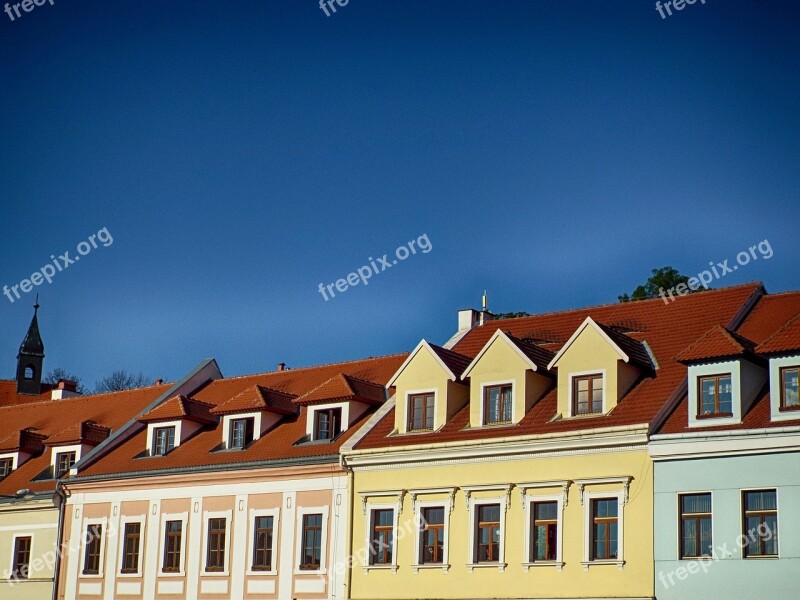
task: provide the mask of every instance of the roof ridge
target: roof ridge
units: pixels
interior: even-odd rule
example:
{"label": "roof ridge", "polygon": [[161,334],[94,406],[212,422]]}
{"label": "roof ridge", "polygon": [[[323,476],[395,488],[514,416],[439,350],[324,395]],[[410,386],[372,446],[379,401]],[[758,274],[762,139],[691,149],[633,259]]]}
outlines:
{"label": "roof ridge", "polygon": [[270,371],[226,377],[219,381],[229,381],[251,377],[265,376],[270,375],[277,375],[282,373],[304,371],[314,369],[318,369],[342,365],[392,358],[410,354],[407,352],[399,352],[392,354],[355,359],[345,361],[321,364],[295,368],[288,368],[283,371]]}
{"label": "roof ridge", "polygon": [[795,324],[795,322],[800,322],[800,314],[798,314],[793,317],[789,319],[782,325],[778,328],[768,337],[762,342],[755,347],[760,348],[765,346],[774,338]]}

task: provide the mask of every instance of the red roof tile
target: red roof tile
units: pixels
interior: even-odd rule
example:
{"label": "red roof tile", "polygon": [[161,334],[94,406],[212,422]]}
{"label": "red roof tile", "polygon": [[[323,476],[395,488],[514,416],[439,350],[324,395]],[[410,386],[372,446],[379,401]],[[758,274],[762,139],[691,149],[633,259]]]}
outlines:
{"label": "red roof tile", "polygon": [[284,415],[291,415],[296,413],[297,409],[292,403],[294,395],[260,385],[254,385],[247,388],[226,402],[209,410],[212,415],[222,415],[246,412],[265,411],[273,412]]}
{"label": "red roof tile", "polygon": [[294,400],[295,403],[303,405],[348,401],[357,401],[369,404],[379,405],[386,401],[386,391],[383,385],[349,376],[343,373],[339,373],[319,386]]}
{"label": "red roof tile", "polygon": [[757,352],[765,354],[770,354],[790,352],[800,350],[800,315],[798,315],[757,347]]}
{"label": "red roof tile", "polygon": [[51,397],[51,390],[54,386],[47,384],[42,384],[42,392],[38,395],[17,394],[16,390],[17,386],[16,381],[12,380],[0,380],[0,408],[4,407],[35,403],[45,401],[49,401]]}
{"label": "red roof tile", "polygon": [[136,419],[142,423],[149,423],[176,420],[187,420],[205,424],[216,424],[218,419],[208,411],[214,406],[183,395],[177,395],[165,401],[143,415]]}
{"label": "red roof tile", "polygon": [[683,363],[689,363],[703,360],[742,356],[752,351],[753,344],[740,336],[733,334],[721,325],[716,325],[677,355],[676,360]]}
{"label": "red roof tile", "polygon": [[543,374],[550,374],[548,367],[549,364],[555,356],[555,353],[538,345],[524,341],[507,332],[504,332],[510,341],[536,365],[538,371]]}
{"label": "red roof tile", "polygon": [[471,362],[471,358],[453,350],[447,349],[437,345],[429,343],[430,348],[432,349],[452,373],[459,379]]}
{"label": "red roof tile", "polygon": [[110,434],[110,429],[90,420],[77,424],[71,426],[61,432],[48,437],[43,443],[48,447],[74,444],[85,444],[94,446],[99,444],[105,440]]}
{"label": "red roof tile", "polygon": [[0,441],[0,453],[8,453],[21,451],[31,454],[37,454],[43,450],[43,442],[47,436],[28,429],[23,430],[12,432]]}

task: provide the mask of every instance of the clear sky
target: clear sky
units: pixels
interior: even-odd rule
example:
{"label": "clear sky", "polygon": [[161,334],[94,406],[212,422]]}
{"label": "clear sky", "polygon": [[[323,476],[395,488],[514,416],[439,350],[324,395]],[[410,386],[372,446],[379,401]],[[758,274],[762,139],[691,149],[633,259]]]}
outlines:
{"label": "clear sky", "polygon": [[[456,309],[477,305],[485,288],[493,311],[549,311],[615,301],[665,264],[692,275],[767,238],[774,256],[757,259],[712,284],[717,287],[761,279],[772,292],[799,288],[800,6],[795,0],[700,0],[663,19],[649,0],[590,1],[352,0],[327,17],[315,0],[149,1],[54,0],[16,18],[0,12],[0,197],[4,233],[0,239],[0,285],[13,286],[64,253],[105,227],[113,238],[12,303],[0,295],[0,376],[13,377],[16,352],[30,320],[35,291],[41,295],[40,325],[46,348],[45,371],[61,365],[89,383],[119,367],[174,381],[205,357],[216,357],[226,375],[268,371],[281,361],[295,367],[409,350],[423,337],[442,344],[456,329]],[[326,302],[317,286],[330,283],[425,233],[432,246]]]}

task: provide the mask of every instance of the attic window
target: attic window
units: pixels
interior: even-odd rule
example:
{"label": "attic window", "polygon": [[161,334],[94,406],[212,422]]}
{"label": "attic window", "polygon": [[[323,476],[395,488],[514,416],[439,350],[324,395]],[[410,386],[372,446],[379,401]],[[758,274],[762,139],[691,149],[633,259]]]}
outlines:
{"label": "attic window", "polygon": [[512,419],[512,410],[513,406],[512,397],[512,385],[499,385],[495,386],[486,387],[484,391],[484,424],[510,423]]}
{"label": "attic window", "polygon": [[9,457],[0,459],[0,481],[7,476],[12,472],[13,468],[13,457]]}
{"label": "attic window", "polygon": [[578,415],[597,414],[602,413],[603,399],[603,378],[602,374],[593,374],[573,378],[573,416]]}
{"label": "attic window", "polygon": [[152,450],[153,455],[162,456],[174,449],[175,445],[175,429],[174,425],[169,427],[165,427],[155,428],[153,433]]}
{"label": "attic window", "polygon": [[56,455],[56,464],[55,478],[59,478],[68,473],[76,461],[76,451],[71,451],[69,452],[63,452]]}
{"label": "attic window", "polygon": [[254,440],[254,425],[255,419],[251,417],[248,418],[231,419],[229,439],[231,448],[235,448],[242,449]]}
{"label": "attic window", "polygon": [[784,411],[791,410],[800,410],[800,398],[799,389],[800,367],[790,367],[781,369],[781,395],[780,410]]}
{"label": "attic window", "polygon": [[342,408],[330,408],[321,410],[315,411],[314,418],[314,440],[333,440],[341,431],[341,422]]}
{"label": "attic window", "polygon": [[700,401],[699,406],[698,417],[708,418],[719,417],[732,416],[732,406],[733,402],[732,393],[732,378],[730,373],[717,375],[705,376],[698,379]]}

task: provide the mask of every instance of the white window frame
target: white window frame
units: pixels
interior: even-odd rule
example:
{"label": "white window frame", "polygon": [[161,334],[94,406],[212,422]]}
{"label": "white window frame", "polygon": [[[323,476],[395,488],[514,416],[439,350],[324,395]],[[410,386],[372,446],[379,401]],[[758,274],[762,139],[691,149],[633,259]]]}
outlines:
{"label": "white window frame", "polygon": [[19,452],[13,452],[11,453],[4,453],[0,454],[0,460],[11,458],[12,460],[12,467],[11,472],[12,472],[18,469],[19,457]]}
{"label": "white window frame", "polygon": [[350,408],[350,402],[337,402],[335,403],[329,403],[310,406],[307,407],[307,413],[306,432],[310,440],[317,441],[317,438],[314,437],[314,426],[317,412],[337,408],[341,409],[341,420],[340,425],[341,429],[340,433],[345,431],[349,428]]}
{"label": "white window frame", "polygon": [[[592,369],[584,371],[572,372],[568,373],[568,388],[567,392],[568,398],[568,403],[567,408],[568,418],[589,418],[602,416],[608,414],[608,405],[607,382],[608,382],[607,369]],[[600,375],[602,378],[602,394],[601,413],[593,413],[577,415],[573,413],[574,401],[573,403],[574,383],[574,379],[590,375]]]}
{"label": "white window frame", "polygon": [[[781,523],[780,492],[780,487],[776,485],[771,486],[763,486],[743,488],[739,489],[739,503],[740,535],[744,535],[745,531],[743,529],[745,512],[744,493],[750,491],[761,491],[774,490],[776,495],[776,516],[778,524],[777,556],[761,556],[745,557],[744,548],[737,543],[739,558],[746,561],[769,560],[777,560],[781,558],[781,552],[780,545],[781,541],[780,530]],[[713,527],[713,515],[712,517],[712,529]]]}
{"label": "white window frame", "polygon": [[[188,512],[180,513],[162,513],[160,521],[160,538],[158,547],[159,551],[157,558],[158,562],[157,572],[159,577],[185,577],[186,573],[186,549],[188,533]],[[182,526],[180,567],[178,572],[166,572],[163,570],[166,535],[166,521],[182,521]]]}
{"label": "white window frame", "polygon": [[[203,515],[201,539],[202,541],[202,558],[201,577],[228,577],[230,573],[229,569],[231,549],[231,535],[232,513],[231,509],[226,511],[203,511]],[[219,519],[222,518],[226,519],[225,527],[224,567],[222,571],[207,571],[209,522],[210,519]]]}
{"label": "white window frame", "polygon": [[[279,558],[278,553],[279,549],[280,517],[280,508],[275,508],[271,509],[249,509],[247,560],[246,574],[250,576],[273,576],[277,575],[277,567]],[[272,548],[272,562],[270,570],[253,570],[253,556],[255,544],[255,519],[259,517],[272,517],[273,521]]]}
{"label": "white window frame", "polygon": [[[58,455],[66,453],[75,452],[75,465],[81,460],[82,445],[78,444],[76,445],[55,446],[51,448],[51,465],[54,479],[56,478],[56,474],[58,459],[57,461]],[[69,474],[75,474],[76,472],[73,465],[69,470]]]}
{"label": "white window frame", "polygon": [[164,428],[175,427],[174,444],[173,449],[178,447],[181,443],[182,423],[181,419],[175,421],[168,421],[153,423],[148,423],[146,446],[147,453],[151,456],[163,456],[159,455],[153,454],[153,448],[152,444],[154,436],[155,430]]}
{"label": "white window frame", "polygon": [[[479,422],[481,427],[499,427],[512,425],[515,421],[514,411],[515,407],[517,390],[517,379],[503,379],[505,380],[482,382],[480,388]],[[503,386],[504,385],[510,385],[512,389],[511,400],[512,407],[511,416],[511,420],[507,422],[489,423],[485,423],[485,394],[486,388],[491,387]]]}
{"label": "white window frame", "polygon": [[[700,557],[691,557],[681,558],[682,531],[681,512],[681,496],[691,495],[710,494],[711,498],[711,519],[712,551],[715,551],[714,542],[716,535],[715,526],[716,528],[715,510],[714,512],[715,495],[713,491],[707,489],[705,490],[696,490],[680,491],[675,493],[676,503],[676,510],[677,520],[675,533],[676,537],[676,561],[683,561],[713,560],[712,556],[708,558]],[[740,504],[741,502],[741,493],[740,495]]]}
{"label": "white window frame", "polygon": [[778,358],[770,358],[769,363],[770,397],[771,411],[771,418],[774,422],[800,419],[800,411],[780,411],[782,389],[781,388],[781,378],[780,373],[782,368],[800,367],[800,355],[794,355]]}
{"label": "white window frame", "polygon": [[[560,572],[564,566],[563,555],[563,529],[564,493],[547,495],[524,493],[523,497],[525,516],[525,529],[523,555],[525,560],[521,563],[526,572],[532,567],[556,567]],[[533,503],[557,502],[557,519],[556,560],[530,561],[533,542],[531,535],[533,512]]]}
{"label": "white window frame", "polygon": [[[471,573],[474,569],[495,568],[500,572],[504,572],[507,566],[505,558],[506,534],[506,514],[508,506],[508,495],[505,493],[501,496],[474,498],[469,498],[469,561],[466,565],[467,571]],[[477,507],[490,504],[500,504],[500,527],[499,556],[497,562],[493,562],[479,563],[475,562],[476,544],[475,536],[477,521]]]}
{"label": "white window frame", "polygon": [[[437,417],[439,405],[439,392],[438,388],[424,388],[420,389],[407,390],[405,393],[405,422],[403,425],[403,431],[412,434],[422,434],[429,433],[438,429],[441,425],[438,421]],[[433,428],[430,430],[425,429],[421,430],[414,430],[409,428],[410,402],[411,396],[422,394],[433,394],[434,398],[434,413]]]}
{"label": "white window frame", "polygon": [[[102,579],[104,575],[106,558],[105,554],[106,550],[106,541],[109,537],[108,522],[108,517],[100,518],[85,518],[82,520],[80,552],[79,556],[78,573],[79,578],[84,579]],[[102,533],[101,537],[99,566],[97,574],[84,574],[83,570],[86,556],[86,535],[88,527],[94,525],[102,525]]]}
{"label": "white window frame", "polygon": [[[146,545],[145,529],[146,525],[146,514],[130,516],[125,515],[121,516],[120,523],[119,547],[118,551],[119,563],[119,567],[115,577],[126,578],[141,578],[143,575],[142,567],[144,563],[143,559]],[[130,523],[139,523],[140,527],[140,537],[139,552],[137,570],[135,573],[126,573],[122,571],[124,560],[125,538],[125,526]]]}
{"label": "white window frame", "polygon": [[[366,554],[366,562],[363,566],[364,573],[368,573],[371,570],[390,570],[395,573],[398,569],[397,556],[398,528],[400,508],[400,502],[377,504],[368,503],[366,510],[366,529],[365,534],[364,547]],[[373,512],[379,510],[393,510],[392,555],[392,564],[371,564],[372,558],[371,547]]]}
{"label": "white window frame", "polygon": [[[417,525],[415,539],[414,555],[411,567],[415,574],[421,569],[440,569],[446,573],[450,568],[449,556],[450,523],[450,516],[453,506],[452,500],[432,500],[428,501],[416,501],[414,518]],[[421,526],[422,522],[422,510],[428,508],[441,508],[444,510],[443,551],[443,562],[440,564],[421,562],[422,532]]]}
{"label": "white window frame", "polygon": [[[689,379],[688,396],[688,411],[689,427],[710,427],[739,424],[742,417],[741,377],[741,363],[738,359],[731,361],[723,361],[698,365],[689,365],[688,370]],[[699,379],[703,377],[728,374],[731,376],[732,417],[698,418],[699,396]]]}
{"label": "white window frame", "polygon": [[[584,549],[582,565],[585,571],[591,566],[616,565],[621,571],[625,563],[623,543],[624,539],[624,508],[626,501],[626,493],[623,489],[614,491],[597,491],[591,492],[587,491],[583,492],[584,526]],[[618,503],[617,527],[618,545],[617,559],[591,560],[592,532],[592,500],[616,498]]]}
{"label": "white window frame", "polygon": [[[32,532],[17,532],[12,535],[10,550],[9,568],[7,581],[14,581],[13,574],[15,563],[15,556],[16,540],[19,538],[31,538],[30,555],[30,559],[28,565],[28,577],[30,577],[31,567],[34,555],[34,543],[35,537]],[[24,581],[20,579],[19,581]]]}
{"label": "white window frame", "polygon": [[[295,539],[297,540],[294,570],[294,575],[322,575],[327,573],[327,556],[328,552],[327,543],[329,506],[319,506],[317,507],[299,507],[297,510]],[[303,517],[311,514],[322,514],[321,537],[320,546],[321,544],[320,567],[318,570],[309,570],[299,569],[302,561],[303,541]]]}
{"label": "white window frame", "polygon": [[250,413],[242,413],[226,415],[223,416],[223,444],[226,449],[233,449],[230,436],[232,423],[233,421],[254,418],[253,429],[253,442],[261,438],[262,426],[262,412],[252,412]]}

